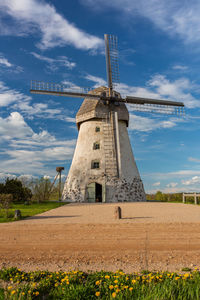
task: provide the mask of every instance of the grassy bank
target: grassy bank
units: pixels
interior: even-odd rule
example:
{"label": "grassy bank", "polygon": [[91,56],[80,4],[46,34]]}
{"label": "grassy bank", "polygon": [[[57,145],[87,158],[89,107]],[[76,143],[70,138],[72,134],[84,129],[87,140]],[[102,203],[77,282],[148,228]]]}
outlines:
{"label": "grassy bank", "polygon": [[46,211],[59,207],[66,204],[67,203],[62,203],[50,201],[51,202],[37,203],[33,203],[29,205],[21,204],[12,204],[12,208],[10,209],[9,210],[8,218],[5,217],[5,214],[2,209],[0,212],[0,223],[14,221],[14,214],[15,210],[20,210],[22,215],[22,218],[26,218],[34,215],[39,214]]}
{"label": "grassy bank", "polygon": [[161,273],[157,272],[152,273],[146,272],[140,273],[126,274],[121,271],[113,273],[104,271],[91,273],[84,273],[79,271],[61,272],[56,272],[38,271],[27,273],[15,268],[5,269],[0,271],[0,299],[53,299],[72,299],[76,300],[93,299],[119,299],[160,300],[187,300],[191,300],[199,299],[200,295],[200,274],[198,270],[182,274],[165,272]]}

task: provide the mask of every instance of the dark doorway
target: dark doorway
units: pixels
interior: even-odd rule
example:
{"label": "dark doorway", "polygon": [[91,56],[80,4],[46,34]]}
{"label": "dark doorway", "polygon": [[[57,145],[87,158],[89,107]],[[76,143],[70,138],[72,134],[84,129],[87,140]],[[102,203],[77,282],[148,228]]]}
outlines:
{"label": "dark doorway", "polygon": [[96,184],[96,202],[102,202],[102,185],[101,185],[97,183]]}
{"label": "dark doorway", "polygon": [[88,184],[87,189],[87,202],[102,202],[102,185],[99,184],[95,182]]}

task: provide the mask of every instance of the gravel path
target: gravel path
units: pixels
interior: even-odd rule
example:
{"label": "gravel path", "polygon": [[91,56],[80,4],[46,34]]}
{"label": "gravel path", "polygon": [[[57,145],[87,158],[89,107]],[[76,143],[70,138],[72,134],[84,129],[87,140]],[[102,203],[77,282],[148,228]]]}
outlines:
{"label": "gravel path", "polygon": [[[103,204],[99,203],[91,204],[71,204],[54,209],[20,222],[20,223],[33,224],[98,224],[110,224],[117,223],[121,224],[126,223],[174,223],[200,223],[200,206],[190,205],[179,203],[177,203],[135,202],[137,203],[116,203],[112,204],[108,203]],[[114,209],[116,206],[120,206],[122,210],[122,220],[114,220]]]}
{"label": "gravel path", "polygon": [[[200,206],[182,204],[149,202],[145,203],[87,204],[70,204],[18,222],[0,224],[0,266],[16,266],[26,270],[35,270],[36,268],[54,270],[80,269],[85,270],[99,270],[103,269],[110,270],[122,269],[127,272],[144,269],[157,270],[167,269],[172,271],[179,270],[183,267],[200,267]],[[122,210],[122,220],[114,220],[114,206],[120,206]]]}

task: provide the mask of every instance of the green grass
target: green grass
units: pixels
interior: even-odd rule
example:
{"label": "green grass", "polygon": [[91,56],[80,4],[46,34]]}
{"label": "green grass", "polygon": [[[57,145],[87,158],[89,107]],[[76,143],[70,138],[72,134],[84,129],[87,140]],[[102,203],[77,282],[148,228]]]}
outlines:
{"label": "green grass", "polygon": [[19,204],[12,204],[12,208],[10,209],[9,210],[9,217],[7,218],[6,219],[5,215],[1,209],[0,213],[0,223],[14,221],[14,211],[18,209],[19,210],[20,210],[22,215],[22,219],[39,214],[46,211],[59,207],[66,204],[67,203],[62,203],[50,201],[49,202],[39,203],[33,203],[29,205]]}
{"label": "green grass", "polygon": [[80,271],[58,272],[38,271],[26,273],[16,268],[0,269],[0,300],[2,295],[7,299],[18,300],[34,299],[57,300],[67,299],[80,300],[102,299],[107,300],[115,299],[122,300],[136,299],[141,300],[200,300],[200,273],[198,269],[184,274],[180,274],[167,272],[156,272],[148,273],[146,272],[127,274],[121,271],[113,272],[93,272],[85,273]]}

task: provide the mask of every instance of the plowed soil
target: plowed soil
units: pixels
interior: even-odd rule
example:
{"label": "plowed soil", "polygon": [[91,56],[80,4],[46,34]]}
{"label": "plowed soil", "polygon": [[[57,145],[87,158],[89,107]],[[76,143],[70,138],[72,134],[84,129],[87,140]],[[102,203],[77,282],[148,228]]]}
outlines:
{"label": "plowed soil", "polygon": [[[146,203],[90,204],[74,204],[66,205],[28,219],[11,223],[0,224],[0,267],[16,266],[27,271],[39,269],[47,270],[67,270],[71,269],[90,270],[113,270],[122,269],[126,272],[138,271],[144,269],[178,271],[185,267],[200,267],[200,206],[188,204],[162,203]],[[122,219],[115,220],[114,215],[115,206],[120,206],[122,210]]]}

